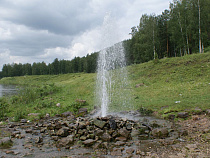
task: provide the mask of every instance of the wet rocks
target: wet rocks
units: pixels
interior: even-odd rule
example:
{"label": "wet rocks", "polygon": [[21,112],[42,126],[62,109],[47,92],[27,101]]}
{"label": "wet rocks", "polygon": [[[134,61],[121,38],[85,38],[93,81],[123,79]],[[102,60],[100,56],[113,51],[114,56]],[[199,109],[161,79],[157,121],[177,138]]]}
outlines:
{"label": "wet rocks", "polygon": [[57,146],[58,147],[66,147],[72,145],[74,142],[74,136],[73,135],[69,135],[69,136],[62,138],[58,141]]}
{"label": "wet rocks", "polygon": [[152,130],[152,136],[156,138],[166,138],[169,134],[168,129],[164,128],[156,128]]}
{"label": "wet rocks", "polygon": [[106,124],[106,122],[105,121],[97,120],[99,119],[94,119],[94,125],[100,128],[100,129],[104,129],[103,128]]}

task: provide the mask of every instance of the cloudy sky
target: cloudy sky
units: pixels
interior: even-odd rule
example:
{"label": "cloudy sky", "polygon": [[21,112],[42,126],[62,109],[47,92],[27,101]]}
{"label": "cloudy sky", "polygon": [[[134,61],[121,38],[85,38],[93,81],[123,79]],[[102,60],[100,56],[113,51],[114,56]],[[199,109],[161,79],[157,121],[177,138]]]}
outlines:
{"label": "cloudy sky", "polygon": [[14,63],[25,63],[42,62],[51,63],[55,58],[72,60],[76,56],[84,56],[100,50],[102,45],[99,38],[103,33],[101,30],[105,16],[110,12],[115,22],[113,29],[115,29],[120,33],[118,41],[121,41],[130,38],[131,27],[138,25],[141,15],[145,13],[150,14],[154,13],[157,15],[161,14],[164,9],[168,9],[171,0],[93,0],[0,0],[0,71],[2,68],[3,64]]}

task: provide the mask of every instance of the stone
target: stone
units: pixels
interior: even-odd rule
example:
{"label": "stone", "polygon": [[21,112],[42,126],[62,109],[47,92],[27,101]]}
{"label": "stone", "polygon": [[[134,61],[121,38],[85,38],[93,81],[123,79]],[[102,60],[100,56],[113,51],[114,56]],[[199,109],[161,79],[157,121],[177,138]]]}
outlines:
{"label": "stone", "polygon": [[29,113],[28,116],[38,116],[42,113]]}
{"label": "stone", "polygon": [[43,138],[41,137],[37,137],[35,141],[36,144],[41,143],[43,142]]}
{"label": "stone", "polygon": [[74,142],[74,136],[73,135],[69,135],[69,136],[62,138],[58,141],[57,147],[65,147],[69,145],[72,145]]}
{"label": "stone", "polygon": [[88,138],[86,136],[82,136],[81,135],[80,140],[84,141]]}
{"label": "stone", "polygon": [[83,115],[87,114],[88,111],[87,108],[80,108],[78,111],[78,115]]}
{"label": "stone", "polygon": [[181,129],[178,131],[180,137],[181,136],[187,136],[188,135],[188,131],[184,129]]}
{"label": "stone", "polygon": [[67,117],[73,115],[73,113],[68,111],[61,114],[62,117]]}
{"label": "stone", "polygon": [[101,140],[107,142],[111,142],[109,141],[113,138],[107,133],[104,133],[101,137]]}
{"label": "stone", "polygon": [[156,138],[163,138],[167,137],[169,133],[168,130],[169,129],[163,128],[156,128],[152,130],[152,136]]}
{"label": "stone", "polygon": [[14,137],[16,137],[17,134],[21,134],[21,132],[19,131],[15,131],[13,132],[12,132],[11,136]]}
{"label": "stone", "polygon": [[0,139],[0,145],[3,144],[13,143],[12,142],[12,141],[9,137],[5,137],[5,138]]}
{"label": "stone", "polygon": [[122,146],[126,144],[126,142],[121,141],[117,141],[117,142],[113,144],[116,146]]}
{"label": "stone", "polygon": [[56,105],[57,107],[61,107],[59,106],[62,104],[58,103]]}
{"label": "stone", "polygon": [[122,129],[122,128],[118,131],[120,135],[128,139],[130,135],[130,132],[125,129]]}
{"label": "stone", "polygon": [[60,129],[59,129],[56,134],[58,136],[60,136],[65,137],[69,135],[69,131],[68,133],[69,129],[68,127],[64,127]]}
{"label": "stone", "polygon": [[202,111],[199,107],[195,107],[197,108],[193,109],[193,114],[196,115],[194,114],[199,115],[203,112]]}
{"label": "stone", "polygon": [[128,130],[132,130],[132,124],[128,123],[126,125],[126,129]]}
{"label": "stone", "polygon": [[189,116],[188,112],[179,112],[177,115],[178,118],[187,118]]}
{"label": "stone", "polygon": [[27,120],[25,119],[21,119],[21,121],[19,122],[23,123],[27,123]]}
{"label": "stone", "polygon": [[207,109],[206,112],[207,115],[210,115],[210,109]]}
{"label": "stone", "polygon": [[111,129],[116,130],[117,126],[116,122],[114,121],[116,120],[110,119],[109,120],[109,124]]}
{"label": "stone", "polygon": [[88,139],[84,141],[83,140],[83,144],[86,146],[92,146],[95,142],[96,141],[92,139]]}
{"label": "stone", "polygon": [[140,131],[137,129],[133,129],[131,133],[131,137],[134,138],[134,137],[138,137],[139,134],[140,136]]}
{"label": "stone", "polygon": [[94,125],[100,128],[101,129],[103,129],[106,124],[106,123],[107,122],[96,119],[94,119]]}
{"label": "stone", "polygon": [[24,131],[27,133],[32,133],[34,131],[32,129],[28,129]]}
{"label": "stone", "polygon": [[125,141],[128,140],[124,137],[118,137],[114,139],[117,141],[127,142]]}
{"label": "stone", "polygon": [[128,148],[127,150],[126,148],[126,153],[129,154],[135,153],[133,152],[136,151],[132,148]]}

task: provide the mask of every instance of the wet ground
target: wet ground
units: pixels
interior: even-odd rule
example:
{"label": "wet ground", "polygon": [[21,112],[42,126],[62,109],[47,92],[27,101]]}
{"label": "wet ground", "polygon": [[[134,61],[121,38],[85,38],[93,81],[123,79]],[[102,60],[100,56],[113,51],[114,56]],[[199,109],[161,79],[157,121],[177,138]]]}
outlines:
{"label": "wet ground", "polygon": [[[56,145],[58,140],[48,131],[43,132],[44,128],[40,128],[44,123],[48,124],[50,120],[59,120],[66,123],[66,119],[61,117],[47,118],[41,121],[29,123],[26,122],[22,123],[15,123],[11,122],[6,125],[0,125],[0,137],[2,138],[10,136],[13,143],[12,148],[0,149],[0,158],[29,157],[50,158],[70,157],[74,158],[91,157],[140,157],[174,158],[191,157],[206,158],[210,157],[210,118],[206,115],[194,115],[189,117],[185,120],[180,120],[175,123],[153,117],[146,116],[142,116],[138,113],[134,112],[127,115],[127,119],[132,119],[132,120],[150,125],[156,124],[168,129],[170,133],[168,137],[164,138],[157,138],[153,137],[148,139],[133,138],[126,141],[119,141],[115,143],[103,142],[104,147],[98,148],[94,145],[90,147],[86,147],[79,141],[74,142],[71,146],[63,147],[59,147]],[[125,117],[125,113],[121,113],[120,116]]]}

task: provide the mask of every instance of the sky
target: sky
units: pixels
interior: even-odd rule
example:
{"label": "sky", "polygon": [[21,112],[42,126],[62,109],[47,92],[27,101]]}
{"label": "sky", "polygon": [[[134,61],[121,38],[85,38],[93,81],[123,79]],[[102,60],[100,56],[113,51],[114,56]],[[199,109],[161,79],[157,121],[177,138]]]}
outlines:
{"label": "sky", "polygon": [[69,60],[73,59],[76,56],[82,57],[102,49],[102,40],[98,40],[105,32],[100,30],[104,24],[104,19],[109,13],[114,21],[113,31],[116,29],[119,34],[118,42],[131,38],[129,34],[131,31],[131,27],[139,25],[139,22],[142,14],[153,14],[160,15],[164,10],[169,8],[170,0],[91,0],[0,0],[0,72],[4,64],[21,63],[23,64],[27,63],[40,62],[51,63],[55,58]]}

